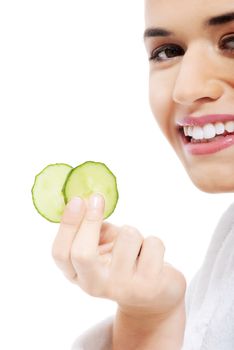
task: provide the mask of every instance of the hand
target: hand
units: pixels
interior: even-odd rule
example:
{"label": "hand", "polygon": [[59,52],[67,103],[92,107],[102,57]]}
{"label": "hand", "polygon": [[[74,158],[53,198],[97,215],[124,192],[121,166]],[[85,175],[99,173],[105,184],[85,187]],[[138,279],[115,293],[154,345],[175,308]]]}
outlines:
{"label": "hand", "polygon": [[102,195],[94,195],[86,201],[79,198],[73,198],[66,206],[58,232],[53,245],[52,254],[57,265],[69,280],[77,284],[86,292],[92,296],[106,298],[116,301],[125,312],[133,314],[153,314],[161,317],[169,313],[183,301],[186,285],[184,276],[169,264],[163,261],[165,249],[163,244],[159,238],[152,236],[145,238],[135,227],[125,226],[119,227],[103,221],[104,201]]}

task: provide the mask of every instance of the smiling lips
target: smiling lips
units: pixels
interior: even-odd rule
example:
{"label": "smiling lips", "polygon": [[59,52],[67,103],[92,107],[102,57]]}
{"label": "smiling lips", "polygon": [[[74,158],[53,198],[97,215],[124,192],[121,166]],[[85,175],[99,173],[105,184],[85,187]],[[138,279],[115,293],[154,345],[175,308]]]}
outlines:
{"label": "smiling lips", "polygon": [[217,152],[234,144],[234,115],[226,114],[217,114],[215,115],[207,115],[199,117],[195,117],[189,116],[177,122],[179,129],[182,141],[185,148],[188,152],[194,155],[202,155],[209,154]]}

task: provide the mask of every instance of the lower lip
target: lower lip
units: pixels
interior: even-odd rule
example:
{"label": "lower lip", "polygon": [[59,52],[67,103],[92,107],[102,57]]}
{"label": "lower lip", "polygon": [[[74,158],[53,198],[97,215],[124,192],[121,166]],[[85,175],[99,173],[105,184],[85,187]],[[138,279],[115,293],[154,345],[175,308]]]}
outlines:
{"label": "lower lip", "polygon": [[194,143],[188,142],[186,138],[182,135],[182,141],[185,148],[187,152],[193,155],[206,155],[215,153],[220,151],[233,145],[234,145],[234,134],[224,136],[220,136],[216,139],[212,141],[205,143]]}

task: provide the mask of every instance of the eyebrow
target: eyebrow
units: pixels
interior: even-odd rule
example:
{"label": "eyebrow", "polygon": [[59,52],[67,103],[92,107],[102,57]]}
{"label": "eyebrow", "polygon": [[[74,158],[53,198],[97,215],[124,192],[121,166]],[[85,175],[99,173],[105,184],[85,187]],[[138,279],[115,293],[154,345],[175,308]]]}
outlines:
{"label": "eyebrow", "polygon": [[222,25],[228,23],[232,21],[234,21],[234,12],[230,12],[230,13],[223,14],[218,16],[212,17],[205,22],[205,26],[211,26]]}
{"label": "eyebrow", "polygon": [[151,27],[153,28],[147,28],[144,32],[143,38],[146,39],[146,38],[155,37],[166,37],[171,35],[172,33],[172,32],[162,28],[155,28]]}
{"label": "eyebrow", "polygon": [[[210,26],[214,26],[223,25],[228,23],[234,21],[234,12],[229,12],[231,13],[227,13],[213,17],[212,17],[205,21],[204,25],[205,27]],[[174,33],[170,31],[163,28],[150,27],[145,30],[143,35],[144,41],[146,38],[155,37],[165,37],[169,36],[173,34]]]}

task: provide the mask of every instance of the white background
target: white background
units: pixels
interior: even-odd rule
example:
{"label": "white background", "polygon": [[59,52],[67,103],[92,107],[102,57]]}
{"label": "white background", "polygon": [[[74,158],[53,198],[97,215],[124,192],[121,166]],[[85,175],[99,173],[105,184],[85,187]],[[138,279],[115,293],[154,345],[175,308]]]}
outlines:
{"label": "white background", "polygon": [[34,209],[31,198],[31,188],[36,174],[49,163],[64,162],[75,166],[87,160],[101,161],[107,164],[117,177],[120,197],[116,211],[108,220],[116,224],[127,224],[135,226],[146,236],[153,234],[160,237],[166,245],[165,259],[185,273],[188,283],[202,262],[212,233],[221,214],[232,201],[232,194],[213,195],[202,193],[193,186],[173,151],[158,129],[148,105],[148,62],[142,38],[144,28],[143,1],[127,0],[110,1],[30,0],[1,0],[0,5],[0,90],[1,204],[0,263],[0,348],[6,350],[20,349],[29,350],[60,350],[69,349],[76,336],[91,325],[115,312],[116,306],[112,302],[89,297],[77,287],[69,283],[55,266],[51,256],[51,248],[58,226],[43,219]]}

